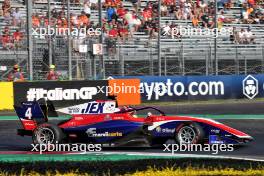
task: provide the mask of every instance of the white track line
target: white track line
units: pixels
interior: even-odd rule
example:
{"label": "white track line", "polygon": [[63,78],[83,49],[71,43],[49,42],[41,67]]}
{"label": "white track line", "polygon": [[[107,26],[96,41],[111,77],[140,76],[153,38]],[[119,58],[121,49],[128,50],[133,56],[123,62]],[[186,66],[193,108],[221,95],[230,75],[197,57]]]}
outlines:
{"label": "white track line", "polygon": [[226,156],[213,155],[209,155],[191,154],[181,154],[177,153],[173,154],[169,153],[161,153],[137,152],[116,152],[112,151],[114,152],[95,152],[89,153],[91,152],[85,153],[78,153],[81,154],[88,154],[105,155],[117,154],[122,155],[139,156],[145,156],[170,157],[174,158],[172,157],[193,158],[204,158],[221,159],[233,159],[238,160],[253,161],[257,161],[264,162],[264,159],[260,159],[244,157]]}

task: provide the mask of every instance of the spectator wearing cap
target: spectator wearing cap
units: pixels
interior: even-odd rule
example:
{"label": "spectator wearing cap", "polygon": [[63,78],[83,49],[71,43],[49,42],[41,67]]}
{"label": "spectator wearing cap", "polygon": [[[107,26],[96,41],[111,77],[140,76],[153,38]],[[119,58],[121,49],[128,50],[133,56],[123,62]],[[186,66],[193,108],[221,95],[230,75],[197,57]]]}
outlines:
{"label": "spectator wearing cap", "polygon": [[55,65],[50,65],[49,69],[50,69],[46,76],[46,79],[49,80],[59,80],[59,76],[58,72],[55,71]]}
{"label": "spectator wearing cap", "polygon": [[25,81],[24,77],[21,71],[20,70],[18,65],[17,64],[13,66],[13,70],[8,76],[8,81],[18,82],[22,82]]}

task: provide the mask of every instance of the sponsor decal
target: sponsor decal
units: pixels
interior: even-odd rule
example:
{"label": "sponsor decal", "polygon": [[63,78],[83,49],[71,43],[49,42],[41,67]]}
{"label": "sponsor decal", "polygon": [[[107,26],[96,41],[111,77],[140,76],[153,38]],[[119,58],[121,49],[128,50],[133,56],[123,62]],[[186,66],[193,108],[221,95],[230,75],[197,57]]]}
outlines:
{"label": "sponsor decal", "polygon": [[175,131],[175,127],[174,129],[166,128],[162,128],[158,126],[156,129],[156,132],[161,133],[174,133]]}
{"label": "sponsor decal", "polygon": [[209,144],[224,144],[224,141],[221,140],[219,136],[215,135],[209,135]]}
{"label": "sponsor decal", "polygon": [[82,114],[98,114],[103,113],[103,108],[105,104],[106,103],[101,103],[91,102],[93,103],[88,103],[86,104],[86,108],[82,108],[81,111]]}
{"label": "sponsor decal", "polygon": [[218,129],[212,129],[211,131],[212,133],[216,133],[216,134],[220,133],[220,130]]}
{"label": "sponsor decal", "polygon": [[259,91],[258,90],[258,80],[254,77],[252,75],[248,75],[243,81],[243,93],[247,98],[252,99],[257,95],[258,95]]}
{"label": "sponsor decal", "polygon": [[73,108],[69,107],[71,108],[68,108],[68,112],[71,114],[77,113],[81,110],[77,107]]}
{"label": "sponsor decal", "polygon": [[123,135],[123,133],[121,132],[110,132],[98,133],[96,132],[96,128],[88,128],[86,131],[86,135],[87,133],[88,137],[122,137]]}
{"label": "sponsor decal", "polygon": [[111,101],[99,102],[94,101],[92,102],[86,103],[78,105],[76,105],[71,107],[63,108],[56,111],[61,112],[67,114],[99,114],[108,113],[112,113],[120,111],[120,109],[116,108],[116,103],[115,101]]}
{"label": "sponsor decal", "polygon": [[23,125],[30,126],[34,126],[36,124],[33,123],[29,123],[27,122]]}

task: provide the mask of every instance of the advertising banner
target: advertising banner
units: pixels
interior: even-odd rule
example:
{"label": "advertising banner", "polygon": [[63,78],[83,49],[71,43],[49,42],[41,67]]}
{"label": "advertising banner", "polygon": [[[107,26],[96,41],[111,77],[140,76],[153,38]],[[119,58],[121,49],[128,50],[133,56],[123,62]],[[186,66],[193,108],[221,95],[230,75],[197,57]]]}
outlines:
{"label": "advertising banner", "polygon": [[0,82],[0,110],[6,110],[13,109],[13,82]]}
{"label": "advertising banner", "polygon": [[74,105],[77,103],[85,103],[89,101],[100,100],[106,100],[107,98],[106,88],[108,85],[108,80],[100,80],[98,81],[62,81],[30,82],[20,82],[14,83],[14,100],[15,105],[19,105],[21,102],[38,100],[42,98],[52,101],[55,106],[65,106]]}
{"label": "advertising banner", "polygon": [[140,84],[140,80],[138,79],[114,79],[108,81],[109,87],[110,88],[109,95],[115,96],[118,102],[118,105],[140,105],[141,103]]}
{"label": "advertising banner", "polygon": [[189,100],[196,100],[219,99],[233,99],[246,98],[251,99],[259,97],[264,97],[264,77],[263,73],[258,75],[232,75],[210,76],[149,76],[141,76],[137,77],[133,76],[124,78],[136,78],[140,79],[140,84],[141,98],[143,102],[154,101],[166,101]]}

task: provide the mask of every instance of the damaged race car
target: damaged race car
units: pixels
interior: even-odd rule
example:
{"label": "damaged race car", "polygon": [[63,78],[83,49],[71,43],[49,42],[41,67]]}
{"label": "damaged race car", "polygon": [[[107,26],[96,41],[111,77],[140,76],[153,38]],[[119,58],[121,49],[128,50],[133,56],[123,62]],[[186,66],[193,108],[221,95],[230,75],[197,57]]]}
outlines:
{"label": "damaged race car", "polygon": [[218,122],[210,119],[200,118],[185,116],[166,116],[164,112],[154,107],[143,107],[139,108],[129,107],[118,107],[116,100],[108,100],[104,101],[94,101],[69,107],[58,109],[57,112],[68,114],[72,118],[55,123],[48,119],[48,115],[51,110],[55,110],[54,106],[50,106],[50,103],[37,101],[31,102],[24,102],[19,106],[14,107],[17,114],[22,124],[23,129],[18,129],[18,135],[22,136],[27,135],[32,136],[33,144],[64,143],[97,143],[106,144],[112,146],[135,146],[139,141],[144,142],[149,146],[164,144],[167,140],[172,140],[176,143],[193,144],[201,143],[202,144],[241,144],[254,140],[251,136],[245,133]]}

